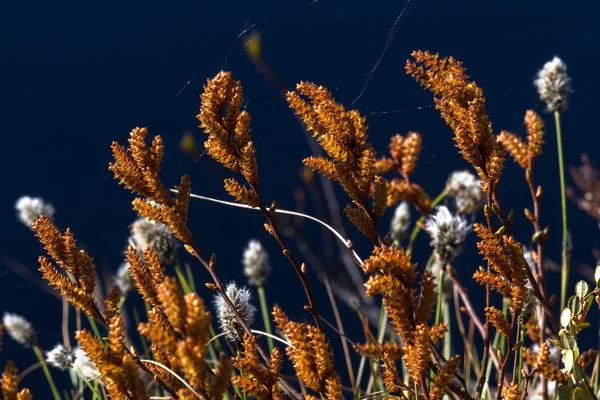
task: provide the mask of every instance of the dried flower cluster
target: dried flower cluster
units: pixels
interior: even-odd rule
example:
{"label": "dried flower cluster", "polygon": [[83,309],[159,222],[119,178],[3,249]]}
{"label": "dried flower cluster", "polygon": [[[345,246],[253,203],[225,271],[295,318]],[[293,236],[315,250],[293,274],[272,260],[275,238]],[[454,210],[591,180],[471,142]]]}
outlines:
{"label": "dried flower cluster", "polygon": [[[309,157],[303,160],[305,165],[329,178],[338,182],[357,207],[347,206],[344,212],[358,229],[369,238],[378,241],[377,223],[386,210],[388,195],[388,184],[382,177],[374,175],[375,153],[369,141],[364,117],[357,110],[347,110],[341,105],[335,102],[330,92],[325,88],[311,83],[302,82],[297,85],[296,90],[287,94],[287,99],[290,106],[302,120],[329,157]],[[372,204],[368,203],[372,195]]]}
{"label": "dried flower cluster", "polygon": [[[37,198],[22,197],[16,204],[20,220],[32,228],[48,254],[39,258],[41,274],[64,298],[63,340],[47,352],[39,347],[32,324],[20,315],[5,313],[0,328],[0,350],[3,330],[17,343],[34,351],[56,400],[62,398],[52,375],[69,370],[74,387],[64,392],[71,398],[142,400],[158,399],[299,400],[361,398],[444,399],[480,400],[485,397],[503,400],[595,399],[598,392],[598,351],[583,347],[578,335],[588,327],[594,301],[600,304],[600,265],[595,272],[593,284],[580,280],[558,317],[544,277],[544,244],[549,231],[540,224],[542,189],[534,185],[533,164],[542,154],[545,127],[542,118],[532,110],[525,112],[526,140],[506,130],[495,136],[486,112],[483,93],[459,61],[418,50],[406,66],[406,72],[434,95],[435,105],[454,134],[457,149],[476,172],[458,171],[451,173],[441,194],[433,201],[414,176],[424,140],[417,131],[391,137],[387,155],[378,159],[368,138],[366,118],[336,102],[327,88],[303,81],[285,94],[290,106],[324,151],[304,159],[305,166],[339,183],[352,202],[344,211],[356,228],[371,240],[371,255],[363,262],[351,241],[324,221],[318,221],[334,232],[350,255],[346,267],[356,282],[361,278],[360,268],[367,278],[357,311],[367,340],[356,343],[357,332],[346,330],[333,295],[345,290],[342,280],[329,279],[329,265],[319,273],[330,294],[336,326],[318,312],[305,265],[294,254],[285,237],[295,238],[306,264],[320,264],[317,253],[302,236],[301,225],[283,230],[276,219],[276,203],[267,208],[260,194],[255,148],[250,135],[250,114],[244,109],[242,85],[228,72],[222,71],[204,85],[198,119],[207,138],[204,145],[209,155],[231,171],[242,175],[245,182],[226,178],[225,189],[240,202],[259,210],[267,220],[265,226],[295,269],[309,302],[304,307],[314,322],[294,321],[277,305],[270,316],[264,285],[271,271],[269,256],[260,242],[252,239],[243,251],[242,266],[251,288],[222,283],[215,255],[206,260],[194,242],[188,223],[188,205],[191,192],[189,177],[183,176],[173,196],[159,177],[164,151],[160,135],[147,144],[147,128],[134,128],[125,147],[113,142],[110,169],[122,185],[136,194],[133,205],[140,217],[132,225],[124,261],[115,273],[110,290],[98,278],[93,258],[78,246],[70,229],[62,231],[53,223],[54,208]],[[532,249],[526,252],[516,237],[524,236],[522,222],[512,211],[505,215],[498,190],[506,152],[525,170],[525,181],[531,192],[534,212],[525,209],[525,217],[533,224]],[[536,85],[549,111],[563,111],[571,85],[564,64],[557,58],[540,70]],[[473,302],[461,280],[470,267],[461,265],[456,256],[470,247],[464,241],[471,228],[478,237],[477,249],[487,264],[472,275],[474,280],[485,287],[485,301]],[[584,157],[584,166],[572,174],[583,195],[570,195],[592,217],[600,220],[598,173]],[[194,271],[176,258],[179,241],[213,279],[204,290],[214,290],[213,304],[220,333],[213,332],[211,314],[195,286]],[[4,365],[1,399],[28,400],[33,397],[29,389],[19,389],[19,375],[14,362]],[[425,259],[414,244],[419,229],[428,232],[433,250],[425,267],[414,261]],[[251,329],[256,312],[251,293],[258,289],[265,332]],[[249,53],[261,71],[269,71],[261,57],[257,34],[252,36]],[[422,214],[405,249],[402,242],[411,225],[410,206]],[[379,231],[386,208],[396,205],[388,236]],[[69,307],[77,308],[76,345],[71,345]],[[334,357],[332,331],[341,337],[344,357]],[[133,309],[139,338],[128,334],[129,309]],[[338,255],[325,240],[327,262],[334,262]],[[357,369],[349,345],[363,360]],[[463,355],[453,354],[458,337]],[[381,296],[383,311],[376,305],[373,296]],[[346,361],[347,375],[339,368],[340,361]],[[482,207],[485,223],[477,221]],[[88,315],[87,321],[79,318],[80,310]],[[273,335],[271,329],[273,321],[279,330]],[[30,366],[22,375],[36,372]],[[382,176],[394,172],[390,181]]]}

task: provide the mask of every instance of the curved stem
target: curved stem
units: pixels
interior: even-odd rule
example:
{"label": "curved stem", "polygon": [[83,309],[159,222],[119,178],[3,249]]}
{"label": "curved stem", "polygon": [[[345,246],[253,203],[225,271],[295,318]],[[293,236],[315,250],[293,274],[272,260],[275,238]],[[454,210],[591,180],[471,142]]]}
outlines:
{"label": "curved stem", "polygon": [[559,163],[559,171],[561,195],[562,231],[562,252],[561,285],[561,297],[560,310],[564,309],[566,301],[569,277],[569,269],[567,253],[568,253],[568,240],[567,219],[566,200],[565,179],[563,155],[560,113],[556,110],[554,114],[556,130],[558,159]]}
{"label": "curved stem", "polygon": [[[326,223],[316,218],[306,214],[301,213],[277,208],[274,213],[277,213],[291,215],[300,217],[312,220],[320,224],[329,230],[351,251],[352,255],[359,265],[363,265],[363,261],[352,247],[350,240],[346,239],[332,227]],[[191,193],[189,197],[204,200],[235,207],[256,210],[260,211],[260,208],[256,207],[251,207],[247,205],[212,198]],[[171,189],[171,191],[177,193],[177,189]]]}

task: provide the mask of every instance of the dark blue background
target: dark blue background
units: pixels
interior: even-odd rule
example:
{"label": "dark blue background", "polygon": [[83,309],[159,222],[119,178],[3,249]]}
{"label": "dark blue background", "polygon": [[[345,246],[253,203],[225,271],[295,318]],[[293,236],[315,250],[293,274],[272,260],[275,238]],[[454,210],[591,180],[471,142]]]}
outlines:
{"label": "dark blue background", "polygon": [[[41,196],[57,208],[56,221],[62,229],[70,226],[103,271],[115,270],[121,262],[130,222],[136,217],[130,207],[131,196],[107,174],[111,141],[125,142],[132,127],[152,124],[150,133],[162,133],[166,146],[164,181],[170,187],[185,173],[191,174],[194,192],[227,200],[221,181],[226,174],[206,156],[195,162],[176,148],[183,131],[191,130],[199,141],[204,139],[196,120],[202,83],[225,67],[244,84],[257,150],[262,189],[266,199],[275,199],[282,208],[294,208],[292,191],[302,185],[298,173],[302,158],[310,154],[307,143],[286,104],[247,59],[237,38],[243,30],[281,7],[289,6],[255,26],[261,32],[264,58],[289,87],[304,79],[330,87],[338,101],[348,104],[360,94],[367,75],[381,53],[390,29],[406,3],[402,2],[321,0],[316,2],[237,1],[190,2],[58,2],[4,1],[0,6],[0,49],[1,55],[0,124],[1,140],[0,252],[35,270],[41,250],[33,235],[14,218],[13,203],[21,195]],[[431,105],[431,98],[402,69],[412,49],[425,49],[461,59],[487,96],[487,107],[495,132],[505,129],[523,133],[522,120],[526,109],[544,110],[531,83],[536,71],[555,54],[567,63],[574,87],[570,109],[563,116],[566,165],[578,164],[581,151],[600,161],[597,120],[600,64],[600,9],[598,1],[445,1],[417,0],[405,17],[357,107],[368,119],[371,140],[378,151],[385,152],[390,135],[416,129],[423,134],[424,149],[415,178],[433,194],[438,193],[450,171],[467,166],[454,148],[450,132]],[[191,202],[190,224],[202,251],[218,253],[218,271],[223,280],[241,279],[240,259],[243,247],[252,236],[261,239],[270,251],[275,272],[266,286],[270,301],[282,304],[296,319],[307,318],[301,287],[288,263],[264,231],[262,218],[254,213],[201,202]],[[47,349],[60,340],[60,302],[1,265],[0,282],[0,310],[22,313],[34,323],[41,346]],[[548,114],[543,115],[550,128],[544,155],[536,169],[537,180],[544,186],[543,223],[551,226],[547,255],[559,260],[560,208],[553,122]],[[509,161],[499,190],[504,206],[517,210],[517,239],[528,243],[532,228],[522,216],[522,208],[531,204],[521,169]],[[590,251],[598,239],[597,225],[569,203],[570,224],[574,243],[573,265],[595,263]],[[22,370],[34,360],[7,338],[0,360],[15,359]],[[463,281],[467,281],[480,262],[473,247],[456,262]],[[333,321],[322,287],[314,280],[324,316]],[[371,246],[352,230],[359,252],[366,258]],[[421,262],[429,256],[424,235],[419,243]],[[349,327],[357,327],[353,313],[345,311]],[[43,375],[37,374],[23,383],[33,387]],[[363,340],[359,329],[351,329],[352,340]],[[199,284],[209,279],[196,265]],[[173,99],[176,93],[193,77],[192,82]]]}

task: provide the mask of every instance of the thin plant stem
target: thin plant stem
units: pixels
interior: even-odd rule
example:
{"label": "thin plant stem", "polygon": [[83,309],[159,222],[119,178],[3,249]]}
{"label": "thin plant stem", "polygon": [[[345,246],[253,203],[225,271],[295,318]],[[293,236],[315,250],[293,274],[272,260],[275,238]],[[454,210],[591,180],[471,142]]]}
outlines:
{"label": "thin plant stem", "polygon": [[77,365],[73,364],[72,366],[80,376],[80,380],[84,382],[93,394],[93,399],[102,399],[102,398],[95,388],[92,386],[81,370]]}
{"label": "thin plant stem", "polygon": [[594,393],[598,392],[600,369],[600,327],[599,325],[598,340],[598,354],[595,361],[594,372],[595,370],[593,387]]}
{"label": "thin plant stem", "polygon": [[[138,332],[143,350],[144,352],[143,354],[145,358],[149,358],[150,354],[146,339],[145,338],[142,334]],[[132,308],[132,309],[134,317],[134,320],[136,324],[136,327],[138,327],[140,323],[139,313],[135,307]]]}
{"label": "thin plant stem", "polygon": [[33,350],[37,358],[41,365],[54,397],[55,400],[61,400],[60,394],[56,387],[50,372],[46,363],[41,349],[37,345],[33,345]]}
{"label": "thin plant stem", "polygon": [[324,281],[327,292],[334,314],[336,322],[339,332],[347,368],[351,387],[355,387],[355,379],[351,361],[349,349],[346,341],[344,329],[335,298],[331,288],[331,285],[328,278],[325,278]]}
{"label": "thin plant stem", "polygon": [[451,348],[452,328],[451,330],[452,325],[450,319],[450,314],[449,303],[446,298],[443,301],[443,308],[442,319],[444,323],[445,323],[447,327],[447,331],[444,335],[444,340],[443,355],[446,360],[450,359],[451,355]]}
{"label": "thin plant stem", "polygon": [[185,294],[191,293],[193,291],[192,290],[188,282],[188,280],[179,260],[176,260],[175,265],[175,271],[179,281],[183,289]]}
{"label": "thin plant stem", "polygon": [[86,313],[87,314],[85,314],[87,318],[91,328],[94,334],[99,341],[102,342],[102,335],[101,335],[95,320]]}
{"label": "thin plant stem", "polygon": [[196,292],[196,289],[193,275],[191,267],[189,263],[185,263],[185,268],[187,277],[187,281],[192,291],[192,292]]}
{"label": "thin plant stem", "polygon": [[[514,372],[517,374],[518,378],[518,382],[519,388],[521,385],[522,376],[521,372],[523,367],[523,347],[522,345],[519,349],[518,360],[518,369]],[[521,343],[524,343],[524,331],[523,327],[520,323],[519,326],[519,339]]]}
{"label": "thin plant stem", "polygon": [[[272,330],[269,311],[268,313],[268,308],[265,291],[263,286],[259,286],[257,289],[258,291],[259,301],[263,320],[266,333],[270,335],[272,334]],[[272,352],[274,347],[274,343],[271,337],[267,336],[269,351]]]}
{"label": "thin plant stem", "polygon": [[[320,224],[332,232],[340,241],[346,245],[351,252],[354,259],[361,265],[364,264],[362,260],[354,250],[350,241],[346,239],[332,227],[326,223],[316,218],[309,215],[297,212],[276,208],[274,213],[286,214],[309,219],[314,221]],[[192,193],[189,197],[203,200],[210,201],[235,207],[256,210],[261,210],[257,207],[251,207],[247,205],[215,199],[209,197],[198,195]],[[171,191],[177,193],[177,190],[171,188]]]}
{"label": "thin plant stem", "polygon": [[562,231],[562,257],[561,280],[561,296],[560,311],[564,309],[566,302],[569,277],[569,269],[567,251],[568,253],[568,229],[567,220],[566,195],[564,165],[562,143],[562,137],[560,113],[556,110],[554,114],[557,142],[557,147],[559,166],[559,171],[561,194]]}

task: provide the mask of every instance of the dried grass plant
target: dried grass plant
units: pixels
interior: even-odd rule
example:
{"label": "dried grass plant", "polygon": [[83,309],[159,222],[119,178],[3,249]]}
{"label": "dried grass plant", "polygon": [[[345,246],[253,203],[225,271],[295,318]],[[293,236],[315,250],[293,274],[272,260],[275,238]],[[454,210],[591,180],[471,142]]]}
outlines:
{"label": "dried grass plant", "polygon": [[[33,328],[21,317],[6,314],[3,328],[13,339],[35,351],[56,399],[329,399],[399,398],[404,399],[598,399],[598,351],[580,347],[578,336],[596,318],[593,303],[600,303],[599,266],[592,282],[580,281],[568,287],[568,245],[563,241],[563,282],[560,305],[548,288],[543,250],[549,233],[541,216],[542,188],[534,182],[535,167],[546,148],[544,119],[532,110],[524,112],[525,135],[494,130],[486,112],[484,94],[458,60],[416,50],[406,65],[406,73],[431,93],[468,170],[455,173],[435,200],[413,177],[426,137],[416,132],[392,135],[387,154],[379,157],[369,138],[366,117],[336,101],[325,87],[302,81],[291,91],[279,86],[295,116],[319,147],[304,160],[307,189],[330,188],[328,179],[339,185],[347,197],[344,215],[372,245],[371,255],[361,258],[348,237],[355,237],[319,218],[280,208],[262,195],[256,155],[261,150],[252,139],[250,113],[245,109],[243,88],[230,72],[221,71],[204,85],[198,119],[207,153],[232,174],[223,183],[233,202],[193,194],[190,177],[184,175],[175,189],[169,189],[160,176],[164,152],[163,139],[146,128],[133,128],[125,145],[121,140],[112,144],[113,159],[109,167],[118,183],[135,195],[131,205],[141,219],[132,225],[133,235],[112,289],[106,290],[99,284],[97,267],[86,250],[79,248],[71,229],[62,230],[53,219],[54,209],[36,198],[19,201],[21,219],[29,224],[46,250],[39,260],[41,276],[64,298],[65,342],[48,352],[36,346]],[[250,289],[221,281],[215,255],[204,257],[211,241],[194,242],[194,229],[187,220],[192,197],[260,211],[266,229],[286,257],[291,268],[304,292],[305,318],[293,321],[281,307],[269,305],[263,286],[272,268],[261,243],[251,240],[243,255],[244,272],[258,292],[264,331],[251,328],[255,312]],[[321,261],[310,251],[306,240],[285,215],[319,222],[338,242],[351,267],[363,276],[364,298],[382,306],[374,324],[365,304],[354,304],[363,332],[346,331],[336,303],[345,297],[326,276],[322,278],[330,304],[317,304],[316,284],[308,279],[307,264],[318,268]],[[523,170],[523,184],[530,188],[531,202],[522,215],[504,209],[499,193],[504,165],[512,158]],[[569,195],[592,217],[598,219],[599,179],[586,157],[582,168],[571,171],[582,196],[571,189]],[[555,85],[539,91],[558,121],[567,100],[547,96],[566,96],[569,90],[556,81],[563,64],[554,63],[554,75],[540,72],[539,84]],[[2,400],[32,399],[32,392],[23,387],[15,362],[6,363],[2,377]],[[124,321],[131,312],[125,299],[136,290],[145,305],[145,316],[133,311],[139,336],[129,336]],[[417,264],[413,246],[420,230],[428,233],[432,248],[427,265]],[[455,259],[459,252],[479,252],[483,264],[470,277]],[[70,346],[68,310],[86,314],[89,323],[80,323],[74,336],[78,348]],[[274,77],[261,58],[258,37],[248,53],[261,72]],[[57,389],[53,379],[62,370],[71,370],[73,386]],[[473,299],[463,283],[471,279],[484,288],[484,299]],[[201,298],[194,285],[208,278],[207,287],[216,293],[214,300]],[[175,254],[178,240],[198,265],[181,263]],[[396,208],[391,234],[381,225],[383,215]],[[410,207],[420,214],[408,241],[403,239],[410,227]],[[477,237],[477,247],[466,246],[464,237],[472,230]],[[332,306],[336,321],[330,324],[320,311]],[[332,342],[342,340],[344,355],[334,354]],[[317,185],[311,170],[326,178]],[[174,276],[165,263],[174,264]]]}

